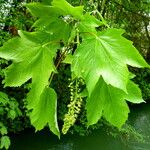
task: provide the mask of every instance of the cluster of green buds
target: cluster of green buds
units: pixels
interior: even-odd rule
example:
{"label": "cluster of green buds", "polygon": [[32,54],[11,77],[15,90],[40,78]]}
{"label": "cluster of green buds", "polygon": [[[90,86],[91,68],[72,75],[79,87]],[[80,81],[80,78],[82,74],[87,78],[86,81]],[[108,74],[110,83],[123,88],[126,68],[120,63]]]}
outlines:
{"label": "cluster of green buds", "polygon": [[82,103],[82,98],[79,94],[81,91],[80,86],[81,80],[79,79],[75,79],[69,84],[70,92],[70,104],[68,104],[68,112],[69,113],[65,114],[64,120],[64,124],[62,129],[62,133],[65,134],[66,134],[69,129],[72,125],[74,125],[75,122],[80,112]]}

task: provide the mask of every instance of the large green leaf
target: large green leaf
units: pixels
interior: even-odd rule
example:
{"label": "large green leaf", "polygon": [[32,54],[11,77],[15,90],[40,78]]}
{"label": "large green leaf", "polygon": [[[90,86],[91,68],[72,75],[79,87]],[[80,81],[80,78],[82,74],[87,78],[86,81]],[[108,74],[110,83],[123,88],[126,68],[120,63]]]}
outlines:
{"label": "large green leaf", "polygon": [[91,125],[97,123],[97,122],[102,116],[113,125],[119,128],[124,124],[128,117],[129,109],[127,104],[125,100],[127,100],[133,103],[140,103],[144,102],[142,98],[141,93],[139,89],[136,84],[135,84],[131,81],[128,82],[127,86],[127,90],[128,94],[127,94],[121,90],[110,85],[107,85],[102,78],[100,78],[95,87],[91,95],[88,97],[86,106],[87,112],[88,125]]}
{"label": "large green leaf", "polygon": [[72,27],[69,23],[65,22],[65,20],[59,17],[62,15],[62,11],[58,8],[53,6],[45,5],[37,3],[30,3],[26,5],[28,6],[27,7],[32,14],[37,17],[38,17],[38,19],[34,24],[33,26],[38,28],[39,30],[43,30],[47,32],[49,32],[58,39],[65,42],[69,39],[70,33],[72,29]]}
{"label": "large green leaf", "polygon": [[55,92],[52,88],[46,87],[43,91],[40,97],[40,100],[38,104],[36,104],[35,109],[34,108],[30,115],[31,116],[31,120],[32,126],[33,124],[36,129],[36,130],[40,130],[44,128],[48,123],[49,126],[51,131],[59,137],[60,137],[60,135],[57,122],[57,96]]}
{"label": "large green leaf", "polygon": [[127,64],[131,66],[138,67],[150,67],[145,61],[138,51],[133,45],[133,42],[128,40],[121,35],[125,32],[123,29],[115,29],[111,28],[113,29],[109,29],[102,31],[104,32],[99,32],[98,36],[99,36],[102,42],[104,47],[107,49],[108,49],[120,57],[120,60],[124,61]]}
{"label": "large green leaf", "polygon": [[133,103],[139,103],[144,102],[143,97],[142,99],[142,94],[140,88],[138,87],[139,86],[134,83],[135,82],[129,81],[127,85],[127,93],[129,94],[126,94],[125,99]]}
{"label": "large green leaf", "polygon": [[53,62],[53,58],[55,57],[57,48],[59,47],[59,41],[57,41],[52,35],[43,32],[31,33],[20,31],[19,33],[21,38],[19,38],[13,39],[7,42],[4,46],[0,48],[0,57],[4,58],[8,60],[12,60],[13,64],[8,67],[6,71],[5,87],[6,86],[19,86],[31,78],[34,78],[31,80],[38,80],[39,83],[41,81],[43,84],[44,82],[42,79],[46,80],[45,82],[48,82],[48,78],[52,71],[55,71],[54,63]]}
{"label": "large green leaf", "polygon": [[97,123],[97,122],[101,117],[103,115],[107,121],[108,121],[113,125],[119,128],[124,124],[128,117],[129,109],[124,99],[124,97],[125,93],[118,89],[106,84],[101,78],[96,85],[94,90],[89,98],[88,98],[86,107],[87,109],[87,113],[88,125],[91,125]]}
{"label": "large green leaf", "polygon": [[83,13],[83,6],[80,6],[74,7],[71,5],[65,0],[53,0],[52,3],[53,6],[60,9],[62,11],[62,15],[71,15],[77,19],[82,19],[83,15],[82,17]]}
{"label": "large green leaf", "polygon": [[[138,52],[134,47],[131,42],[126,39],[122,36],[123,30],[117,29],[110,29],[110,28],[104,31],[96,33],[94,30],[89,32],[83,30],[81,33],[83,40],[81,44],[78,47],[75,53],[72,63],[72,72],[78,77],[82,77],[85,81],[88,91],[89,95],[87,99],[87,106],[86,104],[87,111],[88,125],[95,124],[102,116],[113,125],[119,128],[124,124],[128,117],[129,109],[127,104],[125,100],[135,103],[139,103],[143,102],[140,90],[133,82],[129,80],[133,75],[128,71],[127,65],[138,67],[149,67],[149,66]],[[93,29],[95,25],[94,24]]]}
{"label": "large green leaf", "polygon": [[97,121],[101,118],[103,109],[104,109],[104,104],[105,100],[104,102],[105,95],[102,94],[105,94],[100,91],[103,91],[104,87],[104,82],[100,81],[98,81],[90,97],[88,97],[87,101],[86,110],[87,108],[87,113],[88,125],[91,125],[97,123]]}
{"label": "large green leaf", "polygon": [[[47,1],[47,0],[42,3],[44,4],[38,3],[30,3],[26,5],[29,10],[34,16],[43,18],[46,17],[44,18],[57,17],[62,15],[66,16],[64,15],[71,15],[76,18],[78,18],[76,19],[82,18],[83,10],[83,6],[80,6],[74,7],[66,1],[64,0],[54,0],[50,3],[51,0],[48,3]],[[51,5],[49,4],[53,4]]]}
{"label": "large green leaf", "polygon": [[127,92],[126,86],[128,81],[129,76],[129,72],[127,66],[127,64],[138,67],[148,67],[148,65],[142,57],[134,47],[130,41],[121,36],[123,32],[123,30],[117,29],[108,29],[103,32],[99,32],[97,36],[95,33],[88,32],[90,33],[85,33],[87,36],[84,35],[84,38],[82,42],[77,49],[74,58],[72,65],[72,71],[78,76],[80,76],[84,78],[86,82],[89,93],[90,95],[93,90],[101,75],[106,83],[123,90]]}
{"label": "large green leaf", "polygon": [[50,23],[49,21],[49,25],[45,26],[44,30],[46,30],[51,33],[57,38],[61,40],[59,41],[66,42],[67,42],[70,36],[71,30],[72,30],[72,26],[61,19],[57,18],[59,19],[52,20]]}
{"label": "large green leaf", "polygon": [[[26,5],[26,6],[33,16],[40,18],[49,18],[49,19],[51,18],[58,17],[60,16],[62,11],[60,9],[53,6],[48,5],[39,3],[29,3],[27,4]],[[48,24],[48,21],[47,22]]]}
{"label": "large green leaf", "polygon": [[122,126],[126,121],[128,117],[129,109],[127,104],[124,98],[124,94],[118,89],[108,85],[106,86],[105,84],[105,89],[102,90],[104,91],[102,91],[105,96],[104,100],[105,100],[104,110],[103,111],[103,115],[107,121],[108,121],[113,125],[119,128],[123,127]]}
{"label": "large green leaf", "polygon": [[[21,31],[19,32],[20,38],[16,38],[7,42],[4,46],[0,48],[0,57],[13,61],[12,65],[9,66],[6,70],[5,86],[20,86],[24,83],[30,79],[32,79],[31,89],[29,93],[27,98],[28,102],[28,107],[29,109],[33,109],[33,113],[34,112],[40,101],[41,94],[42,94],[45,88],[45,87],[49,85],[48,81],[50,76],[52,72],[56,72],[56,69],[54,65],[53,59],[55,58],[56,54],[57,48],[59,48],[59,42],[56,37],[48,33],[44,32],[36,32],[30,33]],[[32,121],[32,115],[30,118],[31,118]]]}
{"label": "large green leaf", "polygon": [[103,21],[102,23],[101,21],[97,19],[93,16],[88,13],[84,14],[84,15],[82,19],[79,24],[79,28],[80,32],[92,32],[96,33],[96,29],[95,28],[100,26],[103,25]]}

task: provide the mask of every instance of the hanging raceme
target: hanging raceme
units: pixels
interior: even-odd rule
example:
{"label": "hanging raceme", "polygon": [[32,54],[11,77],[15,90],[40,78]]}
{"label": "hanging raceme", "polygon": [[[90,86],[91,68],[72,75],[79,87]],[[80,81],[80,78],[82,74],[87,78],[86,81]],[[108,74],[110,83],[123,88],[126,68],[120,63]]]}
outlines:
{"label": "hanging raceme", "polygon": [[64,124],[62,129],[62,133],[65,134],[66,134],[70,127],[74,125],[75,121],[76,121],[81,109],[82,103],[82,99],[83,101],[82,97],[84,97],[80,94],[82,90],[81,85],[84,85],[84,81],[83,83],[82,79],[75,79],[69,84],[70,92],[70,103],[68,105],[68,112],[69,113],[65,114],[64,120]]}
{"label": "hanging raceme", "polygon": [[[4,82],[6,86],[16,87],[21,85],[31,79],[31,88],[27,96],[28,104],[28,109],[31,110],[30,117],[31,123],[37,130],[41,130],[47,125],[49,125],[51,131],[58,136],[60,136],[57,120],[57,94],[51,87],[51,81],[54,73],[57,73],[57,68],[60,63],[69,62],[71,66],[72,78],[81,78],[85,81],[87,92],[87,102],[86,106],[87,112],[88,126],[97,122],[102,116],[113,125],[119,128],[124,124],[128,117],[129,109],[126,100],[135,103],[139,103],[143,102],[140,90],[136,84],[131,81],[130,73],[127,66],[128,65],[135,67],[149,67],[149,66],[129,40],[126,39],[121,35],[125,32],[121,29],[110,28],[103,19],[99,20],[88,12],[84,12],[82,6],[74,7],[69,4],[66,0],[53,0],[51,4],[37,3],[30,3],[26,5],[28,9],[37,19],[33,26],[36,30],[32,32],[19,31],[19,37],[14,38],[5,43],[0,49],[0,57],[12,61],[12,64],[6,69]],[[57,51],[59,50],[62,56],[71,59],[67,61],[61,59],[54,63],[54,61],[57,57]],[[69,45],[76,44],[75,49],[71,50]],[[62,47],[66,48],[65,53],[61,51]],[[104,30],[100,30],[103,29],[97,27],[103,26]]]}

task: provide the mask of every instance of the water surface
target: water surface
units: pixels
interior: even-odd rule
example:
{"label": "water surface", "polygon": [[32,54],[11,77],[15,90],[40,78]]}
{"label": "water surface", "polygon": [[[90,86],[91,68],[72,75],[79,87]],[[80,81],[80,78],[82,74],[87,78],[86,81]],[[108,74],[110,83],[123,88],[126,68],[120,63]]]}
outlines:
{"label": "water surface", "polygon": [[62,136],[60,141],[56,136],[50,134],[50,132],[46,130],[44,130],[35,134],[34,131],[30,131],[22,132],[22,133],[11,137],[12,143],[10,150],[150,150],[150,137],[149,139],[150,133],[150,104],[143,104],[141,105],[137,105],[133,107],[129,116],[129,123],[134,126],[137,131],[142,134],[146,137],[146,139],[145,143],[142,142],[138,142],[134,140],[132,141],[126,141],[126,139],[121,140],[120,138],[114,138],[113,136],[106,134],[106,132],[105,128],[103,128],[96,130],[91,134],[87,136],[70,135]]}

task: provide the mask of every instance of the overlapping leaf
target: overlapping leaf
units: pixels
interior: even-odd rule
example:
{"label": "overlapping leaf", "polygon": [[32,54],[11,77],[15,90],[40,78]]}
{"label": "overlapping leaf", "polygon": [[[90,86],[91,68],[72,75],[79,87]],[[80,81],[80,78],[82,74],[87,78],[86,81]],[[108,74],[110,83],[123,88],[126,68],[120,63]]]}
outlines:
{"label": "overlapping leaf", "polygon": [[86,81],[87,86],[89,93],[91,93],[99,79],[101,75],[106,83],[123,90],[126,91],[126,87],[128,80],[129,76],[129,72],[127,66],[127,64],[138,67],[148,67],[148,65],[142,57],[138,52],[133,46],[132,43],[123,37],[122,36],[123,31],[118,29],[108,29],[103,32],[99,32],[97,36],[96,34],[90,32],[88,33],[84,33],[88,36],[84,37],[83,42],[80,44],[76,51],[72,66],[72,71],[78,76],[82,76]]}
{"label": "overlapping leaf", "polygon": [[46,87],[43,91],[40,97],[40,101],[39,102],[33,110],[31,114],[31,122],[36,128],[36,130],[40,130],[43,129],[46,124],[48,124],[52,132],[56,134],[59,138],[60,136],[60,135],[57,122],[57,113],[56,115],[57,109],[57,96],[54,90],[51,88]]}
{"label": "overlapping leaf", "polygon": [[53,0],[52,3],[53,6],[60,9],[62,11],[62,15],[70,15],[77,19],[82,19],[83,11],[83,6],[80,6],[74,7],[71,5],[65,0]]}
{"label": "overlapping leaf", "polygon": [[81,18],[82,18],[83,9],[84,8],[80,6],[78,7],[74,7],[64,0],[61,0],[57,1],[53,0],[52,5],[48,5],[37,3],[31,3],[27,5],[27,7],[32,14],[36,17],[38,18],[38,19],[33,26],[34,26],[41,30],[47,30],[45,31],[50,32],[55,36],[56,36],[61,40],[65,42],[67,42],[68,39],[72,29],[72,25],[67,22],[63,17],[67,16],[65,15],[70,15],[78,19]]}
{"label": "overlapping leaf", "polygon": [[139,85],[137,85],[133,82],[129,80],[128,84],[127,85],[127,90],[128,94],[126,94],[124,98],[128,101],[134,103],[140,103],[145,101],[142,99],[142,94],[140,88],[137,86]]}
{"label": "overlapping leaf", "polygon": [[[102,78],[100,78],[95,87],[91,95],[87,100],[87,106],[86,104],[87,111],[88,125],[91,125],[97,123],[97,122],[102,116],[113,125],[119,128],[124,124],[128,117],[129,109],[127,104],[125,100],[126,99],[133,102],[134,103],[139,103],[143,102],[143,101],[140,90],[139,89],[135,84],[130,81],[129,82],[127,85],[127,90],[128,94],[127,94],[121,90],[110,85],[107,85]],[[133,93],[133,89],[134,87],[134,91]]]}
{"label": "overlapping leaf", "polygon": [[[9,66],[6,71],[5,86],[20,86],[27,81],[32,78],[32,86],[30,91],[28,95],[28,107],[29,109],[33,109],[33,113],[37,105],[39,105],[40,101],[40,97],[48,83],[49,78],[52,72],[56,72],[56,70],[54,64],[53,59],[56,55],[57,48],[59,47],[59,41],[52,35],[48,33],[44,32],[36,32],[30,33],[21,31],[19,32],[20,38],[16,38],[11,40],[4,45],[4,46],[0,48],[0,57],[13,61],[12,65]],[[35,126],[36,129],[39,126]],[[32,116],[31,119],[32,121]],[[45,125],[44,123],[43,126]]]}
{"label": "overlapping leaf", "polygon": [[[14,63],[7,68],[6,74],[5,85],[8,86],[19,86],[21,85],[35,75],[33,73],[37,71],[36,76],[40,75],[42,72],[50,72],[45,74],[51,74],[49,73],[55,70],[55,68],[53,62],[53,57],[55,57],[57,48],[59,47],[59,41],[57,41],[52,35],[43,32],[31,33],[20,31],[19,33],[21,37],[22,38],[16,38],[11,40],[2,47],[0,49],[0,57],[1,57],[8,60],[12,60]],[[45,67],[45,71],[44,70]]]}
{"label": "overlapping leaf", "polygon": [[28,8],[31,13],[39,19],[34,23],[34,25],[32,26],[39,28],[37,29],[43,30],[47,32],[49,32],[59,39],[64,42],[67,42],[68,39],[72,28],[73,27],[58,16],[62,15],[62,11],[60,9],[53,6],[40,4],[38,3],[32,3],[27,5]]}
{"label": "overlapping leaf", "polygon": [[79,24],[79,31],[82,32],[92,32],[96,33],[96,29],[95,28],[100,26],[103,25],[103,22],[97,19],[93,16],[88,13],[87,13],[85,14],[84,14],[82,19],[81,20]]}
{"label": "overlapping leaf", "polygon": [[125,99],[131,102],[135,103],[139,103],[143,102],[140,90],[137,85],[130,81],[129,79],[131,75],[128,70],[127,65],[138,67],[149,67],[149,66],[138,52],[134,47],[131,42],[126,39],[122,36],[123,30],[117,29],[110,29],[110,28],[102,32],[97,33],[95,32],[88,32],[82,33],[83,37],[83,41],[82,42],[77,49],[72,63],[72,71],[76,76],[81,77],[85,80],[87,87],[89,95],[87,102],[87,111],[88,125],[94,124],[103,116],[113,125],[119,128],[124,124],[128,117],[129,109],[126,103]]}

